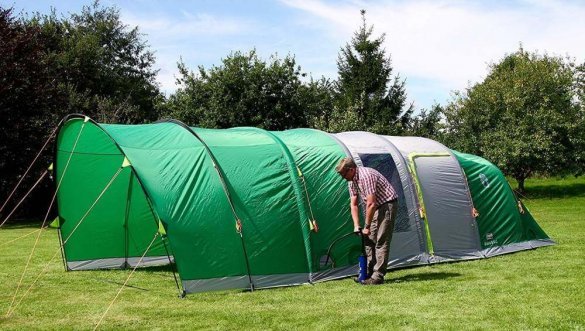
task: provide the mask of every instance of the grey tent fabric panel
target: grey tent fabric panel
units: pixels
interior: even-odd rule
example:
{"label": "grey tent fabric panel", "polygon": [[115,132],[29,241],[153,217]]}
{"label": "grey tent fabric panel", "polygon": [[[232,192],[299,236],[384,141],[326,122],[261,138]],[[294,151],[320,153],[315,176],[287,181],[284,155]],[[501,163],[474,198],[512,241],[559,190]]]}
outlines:
{"label": "grey tent fabric panel", "polygon": [[319,282],[337,279],[344,278],[351,276],[355,276],[359,270],[359,265],[353,265],[351,266],[341,267],[315,273],[312,276],[312,282]]}
{"label": "grey tent fabric panel", "polygon": [[[226,277],[218,278],[193,280],[183,281],[183,287],[187,293],[194,293],[210,291],[214,291],[232,289],[249,289],[250,287],[249,277],[245,275],[243,276]],[[256,275],[251,277],[256,289],[265,288],[287,286],[297,285],[309,283],[309,273],[295,273],[293,274]]]}
{"label": "grey tent fabric panel", "polygon": [[482,253],[485,257],[491,257],[511,253],[519,251],[554,245],[556,244],[553,240],[549,239],[536,239],[538,240],[525,241],[527,242],[514,243],[503,246],[499,246],[488,248],[483,250]]}
{"label": "grey tent fabric panel", "polygon": [[357,164],[375,168],[387,177],[396,190],[399,196],[399,207],[393,237],[390,248],[390,260],[416,260],[420,254],[424,252],[424,246],[422,231],[416,212],[414,195],[405,160],[395,148],[388,141],[377,135],[366,132],[342,132],[334,135],[348,148]]}
{"label": "grey tent fabric panel", "polygon": [[[141,258],[136,257],[126,259],[124,258],[110,258],[80,261],[71,261],[67,262],[67,268],[72,271],[84,270],[107,269],[122,269],[127,267],[127,263],[131,267],[135,267]],[[140,267],[168,265],[169,263],[169,256],[152,256],[150,257],[144,257],[138,266]],[[175,260],[171,256],[171,261]]]}
{"label": "grey tent fabric panel", "polygon": [[232,289],[250,289],[250,284],[249,279],[247,275],[241,276],[226,277],[218,278],[206,279],[190,280],[182,281],[183,290],[187,293],[196,293],[210,291],[214,291]]}
{"label": "grey tent fabric panel", "polygon": [[309,283],[310,277],[310,273],[295,273],[293,274],[283,274],[261,275],[253,275],[252,280],[255,285],[255,288],[265,288],[286,286],[306,284]]}
{"label": "grey tent fabric panel", "polygon": [[456,160],[451,156],[441,157],[420,157],[414,158],[418,178],[420,182],[431,237],[435,254],[448,257],[455,257],[468,254],[475,255],[481,248],[477,235],[478,231],[472,213],[472,207],[467,188],[461,177],[460,168]]}
{"label": "grey tent fabric panel", "polygon": [[418,254],[414,256],[401,256],[393,257],[392,251],[390,254],[391,256],[388,263],[388,269],[396,269],[416,266],[421,265],[426,265],[431,263],[430,256],[429,254],[425,252]]}

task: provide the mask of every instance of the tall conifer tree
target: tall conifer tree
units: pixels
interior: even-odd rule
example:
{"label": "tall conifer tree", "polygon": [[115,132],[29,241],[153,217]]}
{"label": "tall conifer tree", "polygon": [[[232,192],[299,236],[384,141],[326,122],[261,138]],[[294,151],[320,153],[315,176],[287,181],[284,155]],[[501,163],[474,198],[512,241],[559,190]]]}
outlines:
{"label": "tall conifer tree", "polygon": [[339,78],[337,83],[335,103],[334,119],[329,129],[333,131],[350,130],[365,130],[383,134],[401,134],[408,123],[413,110],[413,105],[406,107],[406,100],[405,81],[400,79],[399,75],[393,77],[391,59],[383,47],[385,34],[373,39],[373,26],[366,25],[365,10],[361,10],[362,24],[359,29],[355,32],[351,42],[341,49],[337,60]]}

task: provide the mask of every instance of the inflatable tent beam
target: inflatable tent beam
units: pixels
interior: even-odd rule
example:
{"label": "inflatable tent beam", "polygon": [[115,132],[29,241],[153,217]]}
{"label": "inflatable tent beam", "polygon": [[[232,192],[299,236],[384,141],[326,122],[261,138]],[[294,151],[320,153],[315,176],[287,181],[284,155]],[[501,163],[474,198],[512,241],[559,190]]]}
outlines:
{"label": "inflatable tent beam", "polygon": [[243,229],[241,220],[237,214],[227,183],[225,179],[226,177],[215,156],[209,147],[201,137],[187,125],[180,121],[173,119],[168,119],[160,121],[156,123],[165,122],[172,123],[180,126],[190,133],[201,142],[207,154],[210,158],[220,180],[222,187],[235,219],[236,230],[240,236],[245,262],[251,292],[254,290],[254,284],[252,277],[249,260],[243,236]]}
{"label": "inflatable tent beam", "polygon": [[262,129],[251,127],[246,127],[245,129],[261,133],[269,137],[278,145],[282,152],[287,165],[297,204],[299,213],[299,219],[305,250],[310,277],[309,282],[311,282],[311,279],[314,272],[312,260],[310,238],[310,227],[311,221],[306,208],[301,183],[299,182],[302,175],[302,172],[296,164],[290,151],[283,141],[270,132]]}

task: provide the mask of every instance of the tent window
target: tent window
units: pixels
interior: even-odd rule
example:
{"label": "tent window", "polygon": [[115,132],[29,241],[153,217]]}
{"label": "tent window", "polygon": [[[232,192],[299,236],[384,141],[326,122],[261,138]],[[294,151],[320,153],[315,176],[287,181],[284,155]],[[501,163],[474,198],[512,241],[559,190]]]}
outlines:
{"label": "tent window", "polygon": [[364,166],[375,169],[388,179],[395,189],[399,197],[399,207],[396,218],[394,232],[407,232],[412,230],[409,222],[408,213],[405,202],[403,190],[398,171],[395,163],[390,154],[358,154]]}

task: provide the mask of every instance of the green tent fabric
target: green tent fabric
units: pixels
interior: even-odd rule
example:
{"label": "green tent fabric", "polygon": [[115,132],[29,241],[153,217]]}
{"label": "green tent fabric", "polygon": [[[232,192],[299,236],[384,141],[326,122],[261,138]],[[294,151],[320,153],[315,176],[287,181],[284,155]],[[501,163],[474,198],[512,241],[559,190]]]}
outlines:
{"label": "green tent fabric", "polygon": [[[519,214],[516,200],[499,171],[485,160],[455,152],[457,160],[447,148],[435,142],[418,138],[388,137],[361,132],[331,134],[311,129],[298,129],[276,132],[253,128],[212,129],[192,128],[174,120],[138,125],[99,124],[82,115],[69,115],[58,132],[55,153],[55,176],[59,217],[59,232],[67,270],[85,270],[175,264],[183,291],[189,293],[214,290],[264,288],[316,282],[350,276],[357,272],[357,258],[361,252],[361,241],[357,235],[347,236],[353,229],[348,203],[349,199],[347,184],[334,170],[336,163],[345,156],[352,156],[357,163],[377,167],[396,187],[401,202],[390,252],[390,268],[478,258],[553,244],[527,211]],[[414,181],[419,180],[431,214],[429,231],[418,212],[423,203]],[[417,174],[410,173],[409,154],[429,155],[439,152],[443,157],[417,159]],[[481,216],[477,219],[471,218],[471,197]],[[478,173],[492,181],[489,190],[483,187]],[[432,198],[443,191],[456,193],[438,200]],[[427,240],[433,240],[434,250],[428,250]],[[440,187],[424,183],[441,183]],[[461,225],[470,227],[459,231]]]}
{"label": "green tent fabric", "polygon": [[[63,134],[58,136],[56,156],[56,174],[58,190],[57,201],[59,208],[60,230],[64,244],[64,253],[70,269],[91,269],[97,267],[109,268],[135,265],[157,230],[157,222],[139,182],[131,167],[122,167],[125,157],[103,129],[82,118],[66,122],[62,128],[62,132],[75,132],[75,135]],[[158,261],[168,262],[168,254],[164,248],[164,244],[160,238],[147,253],[146,260],[151,262]],[[77,228],[81,229],[78,235],[71,235]],[[120,171],[114,181],[110,182],[116,172]],[[110,183],[108,190],[103,189]],[[94,202],[99,198],[99,204]]]}
{"label": "green tent fabric", "polygon": [[503,174],[497,167],[488,161],[478,156],[453,151],[466,174],[474,205],[479,214],[477,221],[482,248],[487,250],[488,254],[500,253],[504,251],[503,247],[511,244],[550,239],[538,225],[526,207],[516,197]]}
{"label": "green tent fabric", "polygon": [[[225,288],[267,287],[307,282],[320,269],[320,261],[327,251],[327,243],[349,228],[347,223],[339,220],[348,217],[347,202],[349,198],[342,180],[330,166],[345,155],[339,145],[325,133],[314,130],[297,130],[276,134],[255,128],[239,128],[228,130],[215,130],[186,127],[177,122],[142,125],[103,125],[73,117],[60,131],[57,156],[57,178],[65,178],[59,189],[59,209],[63,219],[80,219],[127,157],[136,175],[128,168],[123,169],[96,206],[76,230],[76,224],[64,222],[61,232],[66,241],[65,254],[69,268],[75,270],[102,267],[109,268],[130,258],[134,261],[143,253],[133,250],[126,252],[124,237],[140,237],[143,243],[157,233],[159,219],[163,225],[171,252],[187,292]],[[355,258],[348,246],[356,246],[357,240],[349,240],[337,246],[330,256],[339,266],[354,268]],[[161,240],[146,256],[155,258],[143,265],[164,263],[164,244]],[[328,218],[317,233],[311,232],[311,220]],[[322,208],[313,213],[311,204],[329,205],[337,213],[326,213]],[[90,249],[81,247],[89,240],[101,242]],[[144,227],[123,227],[127,221]],[[241,223],[242,235],[236,230],[237,219]],[[67,240],[68,235],[75,230],[76,235]],[[283,141],[294,141],[288,148]],[[308,168],[309,180],[302,168]],[[327,185],[332,181],[341,185]]]}

